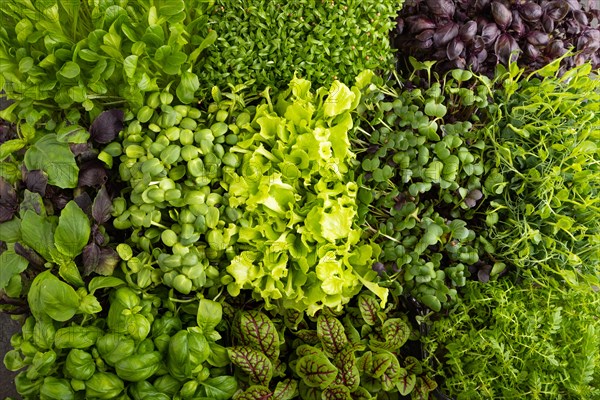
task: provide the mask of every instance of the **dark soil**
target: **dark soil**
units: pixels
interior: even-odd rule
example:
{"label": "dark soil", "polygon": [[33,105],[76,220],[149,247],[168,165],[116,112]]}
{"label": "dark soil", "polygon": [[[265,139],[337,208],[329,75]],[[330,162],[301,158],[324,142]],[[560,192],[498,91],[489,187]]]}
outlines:
{"label": "dark soil", "polygon": [[0,364],[0,398],[11,397],[15,399],[22,399],[17,394],[14,384],[14,379],[16,373],[7,370],[4,365],[3,360],[6,353],[11,350],[10,339],[13,334],[20,331],[20,327],[19,323],[11,319],[9,315],[0,312],[0,357],[1,355]]}

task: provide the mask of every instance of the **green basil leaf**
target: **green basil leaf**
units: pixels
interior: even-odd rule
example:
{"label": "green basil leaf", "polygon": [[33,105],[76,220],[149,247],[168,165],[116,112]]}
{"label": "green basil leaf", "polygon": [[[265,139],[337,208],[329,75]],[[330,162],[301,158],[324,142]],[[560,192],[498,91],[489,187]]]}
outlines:
{"label": "green basil leaf", "polygon": [[21,227],[21,235],[24,243],[33,249],[48,261],[52,259],[52,251],[56,249],[54,243],[54,228],[53,224],[43,217],[38,215],[33,211],[27,210],[23,217]]}
{"label": "green basil leaf", "polygon": [[0,267],[0,289],[4,289],[8,284],[13,276],[18,275],[26,269],[28,265],[28,261],[23,257],[17,254],[12,250],[7,250],[0,254],[0,263],[3,267]]}
{"label": "green basil leaf", "polygon": [[200,299],[197,317],[197,323],[204,333],[207,333],[215,329],[216,326],[218,325],[222,318],[222,307],[220,303],[207,299]]}
{"label": "green basil leaf", "polygon": [[59,220],[58,225],[54,234],[54,240],[56,248],[65,255],[73,258],[80,254],[83,248],[88,242],[91,230],[90,222],[87,216],[75,201],[71,200],[62,211]]}
{"label": "green basil leaf", "polygon": [[217,376],[219,377],[210,378],[204,381],[200,382],[207,397],[211,399],[218,400],[225,400],[230,399],[237,390],[237,381],[234,377],[230,376]]}
{"label": "green basil leaf", "polygon": [[47,134],[42,137],[27,150],[24,159],[25,164],[28,170],[35,170],[40,169],[47,173],[48,177],[48,183],[63,188],[75,188],[77,184],[79,170],[74,156],[67,143],[60,143],[55,134]]}

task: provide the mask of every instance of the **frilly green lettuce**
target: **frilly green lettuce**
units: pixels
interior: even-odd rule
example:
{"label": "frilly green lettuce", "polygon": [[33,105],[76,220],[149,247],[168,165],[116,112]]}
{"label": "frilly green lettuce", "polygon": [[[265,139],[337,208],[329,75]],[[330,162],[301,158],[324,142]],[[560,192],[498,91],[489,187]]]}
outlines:
{"label": "frilly green lettuce", "polygon": [[362,232],[357,226],[357,200],[358,186],[350,174],[355,156],[350,149],[348,132],[354,126],[350,112],[359,104],[360,92],[336,81],[329,90],[320,87],[316,93],[310,92],[310,82],[295,77],[289,85],[289,90],[281,94],[273,105],[267,91],[263,94],[268,102],[257,107],[253,120],[241,129],[238,144],[231,149],[242,158],[240,168],[226,174],[223,183],[228,189],[230,207],[242,209],[244,223],[239,229],[237,243],[248,248],[232,258],[227,270],[229,276],[224,279],[230,294],[235,296],[243,289],[252,289],[256,297],[265,301],[267,309],[282,306],[313,314],[326,306],[339,310],[365,285],[379,297],[384,305],[387,298],[387,290],[372,282],[374,274],[370,267],[379,250],[376,246],[361,240]]}

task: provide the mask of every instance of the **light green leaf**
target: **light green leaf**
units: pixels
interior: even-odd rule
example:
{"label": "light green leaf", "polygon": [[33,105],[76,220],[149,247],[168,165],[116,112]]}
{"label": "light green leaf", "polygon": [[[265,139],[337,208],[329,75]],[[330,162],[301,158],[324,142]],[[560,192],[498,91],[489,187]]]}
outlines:
{"label": "light green leaf", "polygon": [[22,220],[21,229],[21,235],[24,243],[39,253],[42,257],[48,261],[52,259],[52,251],[56,249],[54,243],[54,225],[45,218],[36,214],[35,212],[29,210],[25,212]]}
{"label": "light green leaf", "polygon": [[220,303],[207,299],[200,299],[197,317],[197,323],[204,333],[207,334],[214,329],[220,322],[222,318],[222,307]]}
{"label": "light green leaf", "polygon": [[5,289],[9,282],[12,277],[19,274],[25,270],[28,265],[28,261],[24,258],[16,253],[12,250],[7,250],[0,254],[0,289]]}
{"label": "light green leaf", "polygon": [[71,61],[67,61],[61,68],[58,73],[59,74],[64,77],[70,79],[77,77],[80,73],[80,68],[78,64],[74,62]]}
{"label": "light green leaf", "polygon": [[324,103],[324,113],[326,117],[332,117],[340,114],[346,111],[348,111],[355,100],[356,96],[348,87],[339,81],[334,81],[329,91],[328,96]]}
{"label": "light green leaf", "polygon": [[47,134],[41,138],[27,150],[24,160],[26,166],[28,170],[35,170],[40,169],[47,173],[48,177],[48,183],[63,188],[75,188],[77,185],[79,169],[74,156],[67,143],[60,143],[55,134]]}
{"label": "light green leaf", "polygon": [[90,226],[90,222],[88,218],[75,201],[71,200],[62,211],[59,218],[59,222],[54,235],[54,241],[57,249],[66,256],[73,258],[80,254],[83,248],[88,242],[91,230]]}
{"label": "light green leaf", "polygon": [[104,288],[112,288],[126,284],[124,281],[118,278],[108,276],[110,277],[95,277],[89,282],[88,286],[88,290],[90,294],[94,294],[96,290]]}

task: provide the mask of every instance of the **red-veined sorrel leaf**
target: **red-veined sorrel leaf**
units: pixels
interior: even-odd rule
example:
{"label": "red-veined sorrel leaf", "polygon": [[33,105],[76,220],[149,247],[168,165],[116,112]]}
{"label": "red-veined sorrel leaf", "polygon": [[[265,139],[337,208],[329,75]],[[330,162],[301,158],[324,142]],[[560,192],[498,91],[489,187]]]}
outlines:
{"label": "red-veined sorrel leaf", "polygon": [[293,379],[285,379],[285,380],[278,382],[273,393],[273,400],[290,400],[297,396],[298,390],[298,382]]}
{"label": "red-veined sorrel leaf", "polygon": [[293,333],[304,342],[307,344],[315,345],[315,344],[319,343],[319,338],[316,331],[303,329]]}
{"label": "red-veined sorrel leaf", "polygon": [[386,369],[380,378],[381,384],[384,391],[390,391],[395,388],[396,383],[400,377],[403,370],[400,365],[398,359],[394,355],[390,354],[391,356],[391,362],[390,366]]}
{"label": "red-veined sorrel leaf", "polygon": [[228,349],[229,356],[232,362],[246,373],[249,377],[251,383],[268,386],[273,374],[273,367],[271,362],[267,356],[256,349],[246,346],[236,346]]}
{"label": "red-veined sorrel leaf", "polygon": [[318,316],[317,325],[317,334],[322,344],[325,351],[333,355],[337,354],[348,342],[347,338],[345,334],[343,324],[334,317],[322,314]]}
{"label": "red-veined sorrel leaf", "polygon": [[376,324],[378,320],[378,316],[377,314],[380,309],[379,303],[371,296],[363,294],[358,296],[358,307],[363,318],[366,323],[371,326]]}
{"label": "red-veined sorrel leaf", "polygon": [[247,389],[243,392],[234,396],[234,400],[262,400],[275,399],[274,394],[268,389],[270,388],[260,385],[252,385]]}
{"label": "red-veined sorrel leaf", "polygon": [[323,389],[329,386],[335,379],[338,373],[338,369],[332,364],[326,356],[321,354],[322,355],[313,355],[305,356],[299,359],[296,365],[296,371],[306,385],[310,387],[318,387]]}
{"label": "red-veined sorrel leaf", "polygon": [[416,382],[416,374],[409,374],[407,370],[401,368],[399,377],[396,386],[398,390],[401,395],[406,396],[412,391],[415,386]]}
{"label": "red-veined sorrel leaf", "polygon": [[242,312],[240,318],[240,333],[242,337],[243,343],[265,354],[271,360],[276,360],[279,355],[279,347],[280,343],[278,334],[274,323],[263,313],[255,311]]}
{"label": "red-veined sorrel leaf", "polygon": [[376,378],[381,378],[387,369],[391,367],[393,362],[398,362],[396,358],[393,354],[389,353],[385,353],[375,353],[373,357],[373,367],[371,375]]}
{"label": "red-veined sorrel leaf", "polygon": [[351,392],[347,387],[338,385],[334,385],[325,389],[322,393],[322,400],[344,400],[351,399]]}
{"label": "red-veined sorrel leaf", "polygon": [[349,346],[347,346],[335,355],[333,362],[338,369],[338,375],[333,383],[344,386],[349,387],[352,392],[360,385],[360,375],[353,349]]}

